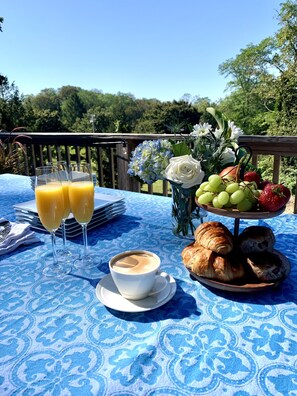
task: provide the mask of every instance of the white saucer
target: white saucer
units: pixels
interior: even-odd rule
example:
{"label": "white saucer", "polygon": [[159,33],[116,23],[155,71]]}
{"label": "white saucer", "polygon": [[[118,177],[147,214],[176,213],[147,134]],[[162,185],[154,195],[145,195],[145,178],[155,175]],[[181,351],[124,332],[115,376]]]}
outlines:
{"label": "white saucer", "polygon": [[161,306],[168,302],[174,295],[176,291],[176,283],[174,278],[164,272],[162,272],[159,276],[164,278],[168,285],[164,288],[162,288],[160,292],[152,295],[141,300],[128,300],[123,297],[119,292],[112,279],[111,274],[106,275],[96,286],[96,297],[106,306],[112,309],[117,310],[123,312],[140,312],[152,310]]}

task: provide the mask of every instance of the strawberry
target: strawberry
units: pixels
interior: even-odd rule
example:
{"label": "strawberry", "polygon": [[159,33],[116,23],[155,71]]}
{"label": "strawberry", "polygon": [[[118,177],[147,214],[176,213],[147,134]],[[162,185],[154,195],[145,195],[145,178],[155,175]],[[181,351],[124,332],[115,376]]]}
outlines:
{"label": "strawberry", "polygon": [[243,179],[244,181],[253,182],[253,181],[256,182],[257,186],[260,184],[261,178],[259,174],[255,171],[248,171],[244,173],[244,177]]}
{"label": "strawberry", "polygon": [[287,204],[290,198],[291,194],[289,189],[282,184],[276,184],[270,183],[265,186],[260,195],[258,199],[260,210],[273,212],[277,211]]}

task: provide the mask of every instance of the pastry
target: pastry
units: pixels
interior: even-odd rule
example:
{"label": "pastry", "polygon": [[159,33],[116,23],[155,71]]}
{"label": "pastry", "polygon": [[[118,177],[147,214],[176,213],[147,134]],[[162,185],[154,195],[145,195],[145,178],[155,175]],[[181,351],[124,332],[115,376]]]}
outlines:
{"label": "pastry", "polygon": [[195,231],[195,244],[200,245],[215,252],[219,254],[224,255],[228,254],[233,248],[233,236],[231,233],[222,223],[213,221],[211,222],[206,222],[201,224]]}
{"label": "pastry", "polygon": [[272,251],[275,243],[275,237],[272,231],[269,227],[261,226],[251,226],[246,228],[245,228],[243,232],[238,236],[237,243],[239,247],[243,254],[258,253],[266,251]]}
{"label": "pastry", "polygon": [[267,251],[260,253],[255,253],[247,256],[247,263],[250,267],[253,272],[260,281],[265,282],[274,282],[283,278],[287,277],[290,272],[291,267],[288,259],[277,251],[275,250],[272,252]]}
{"label": "pastry", "polygon": [[222,256],[200,245],[194,244],[186,247],[182,252],[183,261],[186,267],[193,273],[203,277],[224,282],[231,282],[236,279],[240,278],[244,276],[244,272],[242,264],[234,265],[231,259],[231,255]]}

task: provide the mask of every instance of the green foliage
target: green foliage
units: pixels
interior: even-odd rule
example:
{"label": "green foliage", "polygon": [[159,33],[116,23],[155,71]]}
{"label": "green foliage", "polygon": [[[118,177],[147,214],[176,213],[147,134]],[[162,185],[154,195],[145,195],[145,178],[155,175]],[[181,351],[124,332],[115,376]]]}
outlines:
{"label": "green foliage", "polygon": [[273,37],[268,37],[256,45],[250,44],[233,59],[229,59],[219,66],[220,73],[231,78],[228,85],[232,92],[229,96],[220,103],[220,109],[226,111],[226,115],[236,120],[237,124],[248,134],[294,135],[296,135],[297,129],[297,5],[296,1],[288,0],[281,5],[278,16],[280,29]]}
{"label": "green foliage", "polygon": [[10,84],[7,77],[0,74],[0,128],[9,131],[13,129],[13,128],[23,122],[24,116],[24,109],[22,103],[22,98],[19,93],[18,89],[14,83]]}
{"label": "green foliage", "polygon": [[174,134],[182,132],[185,133],[190,133],[194,125],[198,123],[201,115],[197,109],[192,105],[182,100],[181,101],[165,102],[162,103],[158,101],[151,103],[151,105],[145,112],[142,118],[138,122],[135,129],[136,133],[148,133],[147,128],[155,133],[170,133]]}
{"label": "green foliage", "polygon": [[0,139],[0,174],[6,173],[10,173],[17,174],[22,173],[24,169],[23,152],[23,148],[22,144],[18,140],[16,137],[10,144],[8,141],[8,139],[3,141],[4,140]]}

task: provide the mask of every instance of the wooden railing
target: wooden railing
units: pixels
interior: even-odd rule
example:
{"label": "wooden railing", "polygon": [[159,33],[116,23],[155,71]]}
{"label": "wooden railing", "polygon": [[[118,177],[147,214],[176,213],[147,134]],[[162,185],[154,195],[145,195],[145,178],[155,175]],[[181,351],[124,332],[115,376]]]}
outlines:
{"label": "wooden railing", "polygon": [[[53,160],[79,161],[86,160],[92,163],[93,168],[96,173],[99,185],[107,187],[141,192],[141,184],[127,174],[129,160],[132,152],[138,144],[145,140],[176,138],[172,135],[161,134],[130,134],[72,133],[26,133],[25,137],[20,135],[18,139],[24,146],[25,152],[25,168],[24,173],[27,175],[34,175],[35,168]],[[244,135],[239,138],[239,144],[248,145],[252,150],[253,156],[252,161],[254,165],[257,165],[259,155],[272,155],[274,159],[273,164],[273,181],[278,183],[282,156],[288,156],[297,157],[297,137],[280,137],[254,136]],[[0,139],[4,142],[11,142],[14,138],[18,137],[17,133],[0,132]],[[167,182],[163,182],[162,189],[162,195],[168,195],[168,186]],[[296,186],[295,200],[294,207],[294,213],[297,213],[297,184]],[[148,186],[148,193],[155,193],[154,186]]]}

